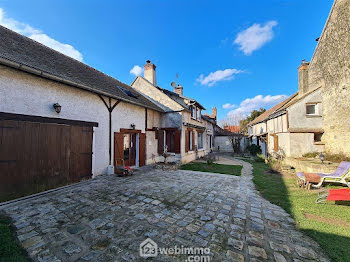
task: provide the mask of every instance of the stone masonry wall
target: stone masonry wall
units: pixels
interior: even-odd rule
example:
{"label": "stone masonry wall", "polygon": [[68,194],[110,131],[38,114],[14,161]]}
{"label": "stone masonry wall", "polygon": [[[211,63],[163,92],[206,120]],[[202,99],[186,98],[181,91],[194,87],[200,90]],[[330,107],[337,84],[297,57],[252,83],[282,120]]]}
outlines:
{"label": "stone masonry wall", "polygon": [[338,153],[342,152],[350,156],[350,60],[350,0],[335,0],[333,8],[312,60],[309,67],[309,91],[322,85],[323,97],[323,102],[324,130],[323,141],[326,143],[325,150],[331,153]]}

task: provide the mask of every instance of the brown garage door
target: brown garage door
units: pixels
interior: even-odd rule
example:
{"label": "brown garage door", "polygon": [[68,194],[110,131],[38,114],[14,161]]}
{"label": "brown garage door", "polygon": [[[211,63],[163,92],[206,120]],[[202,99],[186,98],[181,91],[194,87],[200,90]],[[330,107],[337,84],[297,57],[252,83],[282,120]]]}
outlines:
{"label": "brown garage door", "polygon": [[90,178],[92,173],[92,142],[93,130],[92,126],[83,126],[70,124],[34,122],[28,121],[4,120],[0,120],[0,201],[6,200],[34,193]]}

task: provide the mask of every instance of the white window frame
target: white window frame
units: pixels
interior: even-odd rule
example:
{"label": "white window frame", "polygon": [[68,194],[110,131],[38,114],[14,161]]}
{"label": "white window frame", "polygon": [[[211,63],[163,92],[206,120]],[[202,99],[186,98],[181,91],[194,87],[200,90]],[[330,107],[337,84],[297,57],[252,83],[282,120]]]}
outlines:
{"label": "white window frame", "polygon": [[[198,149],[202,149],[204,148],[203,141],[203,133],[201,132],[197,132],[197,139]],[[201,144],[201,148],[200,146]]]}
{"label": "white window frame", "polygon": [[[307,103],[305,106],[305,111],[307,116],[316,116],[320,115],[319,112],[319,107],[318,103]],[[307,107],[309,106],[314,106],[315,108],[315,113],[313,114],[311,114],[307,112]]]}

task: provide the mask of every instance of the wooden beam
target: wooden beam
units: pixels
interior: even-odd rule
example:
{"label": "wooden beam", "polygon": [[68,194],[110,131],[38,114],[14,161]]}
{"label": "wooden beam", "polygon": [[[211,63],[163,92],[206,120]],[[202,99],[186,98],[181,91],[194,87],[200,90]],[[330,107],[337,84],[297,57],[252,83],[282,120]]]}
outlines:
{"label": "wooden beam", "polygon": [[64,124],[69,125],[85,126],[89,126],[98,127],[99,124],[96,122],[90,122],[78,120],[65,119],[59,118],[54,118],[38,116],[19,114],[0,112],[0,119],[3,120],[27,121],[31,122],[48,123]]}

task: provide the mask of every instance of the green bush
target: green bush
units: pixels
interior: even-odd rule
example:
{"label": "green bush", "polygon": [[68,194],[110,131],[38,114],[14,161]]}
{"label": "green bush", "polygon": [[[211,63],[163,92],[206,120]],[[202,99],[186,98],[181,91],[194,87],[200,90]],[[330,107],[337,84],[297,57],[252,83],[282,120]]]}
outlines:
{"label": "green bush", "polygon": [[255,158],[255,162],[259,162],[264,163],[265,161],[265,156],[262,154],[257,154]]}
{"label": "green bush", "polygon": [[260,146],[253,144],[252,144],[248,146],[247,149],[250,153],[252,156],[256,156],[257,154],[261,154],[262,152]]}
{"label": "green bush", "polygon": [[309,152],[302,155],[302,156],[306,158],[314,158],[318,157],[320,153],[316,152]]}
{"label": "green bush", "polygon": [[347,161],[350,162],[350,157],[346,156],[344,153],[334,154],[325,153],[325,160],[328,161],[332,162],[339,163],[343,161]]}

